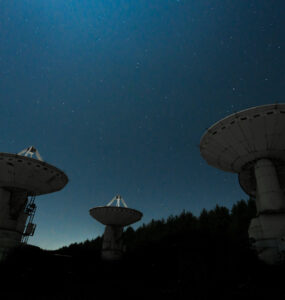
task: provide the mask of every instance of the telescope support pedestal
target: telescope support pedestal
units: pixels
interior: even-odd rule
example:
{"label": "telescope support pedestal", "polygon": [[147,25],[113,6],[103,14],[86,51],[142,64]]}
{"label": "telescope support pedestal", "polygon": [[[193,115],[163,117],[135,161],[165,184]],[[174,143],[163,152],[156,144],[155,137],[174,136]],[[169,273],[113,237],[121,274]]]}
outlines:
{"label": "telescope support pedestal", "polygon": [[254,167],[255,175],[257,186],[257,205],[258,213],[270,212],[275,211],[285,210],[285,203],[284,194],[280,187],[278,178],[275,167],[271,160],[267,159],[261,159],[256,162]]}
{"label": "telescope support pedestal", "polygon": [[103,240],[102,251],[102,259],[107,260],[119,260],[122,256],[124,248],[123,245],[122,237],[123,231],[123,227],[119,226],[117,226],[107,225],[105,229]]}
{"label": "telescope support pedestal", "polygon": [[27,201],[27,194],[24,192],[11,192],[3,188],[0,188],[0,261],[5,259],[5,257],[9,250],[18,246],[21,244],[21,239],[24,232],[26,221],[28,216],[29,215],[25,213],[25,209]]}
{"label": "telescope support pedestal", "polygon": [[260,259],[269,264],[275,264],[284,260],[285,256],[285,203],[284,194],[280,186],[278,178],[274,164],[268,159],[261,159],[256,162],[254,169],[257,186],[257,192],[256,203],[258,216],[251,220],[248,232],[253,246],[256,250]]}

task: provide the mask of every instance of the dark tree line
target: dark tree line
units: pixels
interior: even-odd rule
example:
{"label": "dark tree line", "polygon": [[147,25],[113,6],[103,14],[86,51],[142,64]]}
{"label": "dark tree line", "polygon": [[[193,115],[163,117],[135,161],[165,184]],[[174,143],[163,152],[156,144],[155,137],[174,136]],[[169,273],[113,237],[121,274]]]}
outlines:
{"label": "dark tree line", "polygon": [[[204,208],[199,217],[194,216],[191,212],[186,212],[184,209],[181,214],[177,216],[170,215],[166,220],[153,220],[147,224],[144,224],[135,230],[130,226],[124,231],[123,238],[127,248],[126,256],[131,252],[138,251],[140,247],[144,247],[149,244],[158,243],[166,239],[183,236],[185,242],[190,242],[191,238],[197,234],[211,238],[216,237],[232,237],[233,240],[245,242],[248,238],[247,232],[250,220],[256,215],[255,201],[252,198],[247,201],[243,200],[236,203],[231,210],[225,207],[217,205],[214,209],[208,211]],[[79,243],[74,243],[59,249],[55,252],[62,254],[74,255],[79,254],[83,251],[85,252],[92,251],[100,252],[102,241],[102,236],[95,239],[86,241]]]}

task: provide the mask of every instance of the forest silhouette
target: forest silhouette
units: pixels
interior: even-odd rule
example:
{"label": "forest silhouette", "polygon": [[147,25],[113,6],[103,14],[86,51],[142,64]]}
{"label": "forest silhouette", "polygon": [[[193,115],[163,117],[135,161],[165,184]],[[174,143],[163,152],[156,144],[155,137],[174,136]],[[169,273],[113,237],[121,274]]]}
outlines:
{"label": "forest silhouette", "polygon": [[100,254],[102,242],[102,236],[80,243],[75,243],[53,251],[43,250],[37,247],[31,246],[20,247],[11,253],[6,262],[1,265],[1,280],[6,283],[7,290],[12,281],[18,284],[20,290],[13,290],[16,294],[21,292],[32,283],[42,288],[42,295],[36,295],[34,299],[93,299],[94,295],[105,298],[120,297],[135,299],[147,299],[161,297],[165,299],[211,299],[216,296],[220,299],[239,299],[244,296],[253,299],[260,299],[285,296],[285,291],[283,279],[284,265],[269,266],[258,260],[257,255],[251,245],[248,236],[248,228],[251,219],[256,216],[255,199],[247,200],[241,200],[234,204],[231,210],[225,207],[217,205],[214,209],[209,210],[203,209],[200,216],[195,216],[190,212],[183,210],[179,216],[170,216],[165,220],[154,220],[141,226],[135,230],[130,226],[124,231],[123,238],[126,248],[122,260],[118,262],[105,262],[101,260]]}

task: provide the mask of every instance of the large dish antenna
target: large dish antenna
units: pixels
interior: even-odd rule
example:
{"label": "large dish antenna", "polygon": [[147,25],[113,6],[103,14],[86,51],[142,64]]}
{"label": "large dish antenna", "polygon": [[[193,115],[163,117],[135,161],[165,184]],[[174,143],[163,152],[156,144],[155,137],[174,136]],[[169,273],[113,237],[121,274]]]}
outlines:
{"label": "large dish antenna", "polygon": [[16,154],[6,153],[0,153],[0,260],[4,259],[9,249],[18,246],[22,242],[26,243],[29,236],[34,234],[36,226],[33,222],[33,218],[36,210],[35,196],[55,192],[60,190],[68,183],[68,179],[64,172],[53,166],[43,161],[38,151],[33,145]]}
{"label": "large dish antenna", "polygon": [[256,202],[258,213],[257,218],[252,221],[249,230],[249,235],[255,242],[255,246],[259,254],[260,258],[269,263],[277,263],[285,258],[285,246],[284,242],[285,232],[285,214],[285,200],[284,196],[285,186],[285,104],[271,104],[251,108],[235,113],[219,121],[210,127],[201,139],[200,146],[200,150],[202,157],[206,160],[208,164],[224,171],[238,173],[240,185],[247,194],[256,198]]}

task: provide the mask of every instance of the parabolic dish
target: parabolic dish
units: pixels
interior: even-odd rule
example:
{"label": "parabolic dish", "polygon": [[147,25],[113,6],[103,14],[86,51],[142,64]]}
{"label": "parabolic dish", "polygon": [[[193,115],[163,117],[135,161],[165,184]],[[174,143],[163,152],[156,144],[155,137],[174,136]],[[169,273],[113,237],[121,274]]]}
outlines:
{"label": "parabolic dish", "polygon": [[201,154],[208,164],[225,171],[240,173],[248,164],[261,158],[266,158],[285,163],[285,104],[271,104],[250,108],[233,114],[223,119],[211,126],[201,138],[200,147]]}
{"label": "parabolic dish", "polygon": [[68,183],[68,179],[64,172],[49,164],[45,162],[32,158],[15,154],[5,153],[0,153],[0,187],[6,188],[12,190],[23,190],[28,192],[28,194],[33,194],[38,195],[50,193],[60,190]]}
{"label": "parabolic dish", "polygon": [[142,218],[142,213],[134,209],[124,207],[108,206],[103,206],[101,207],[97,207],[90,209],[90,215],[98,221],[105,225],[124,226],[126,226],[134,223],[138,221]]}

